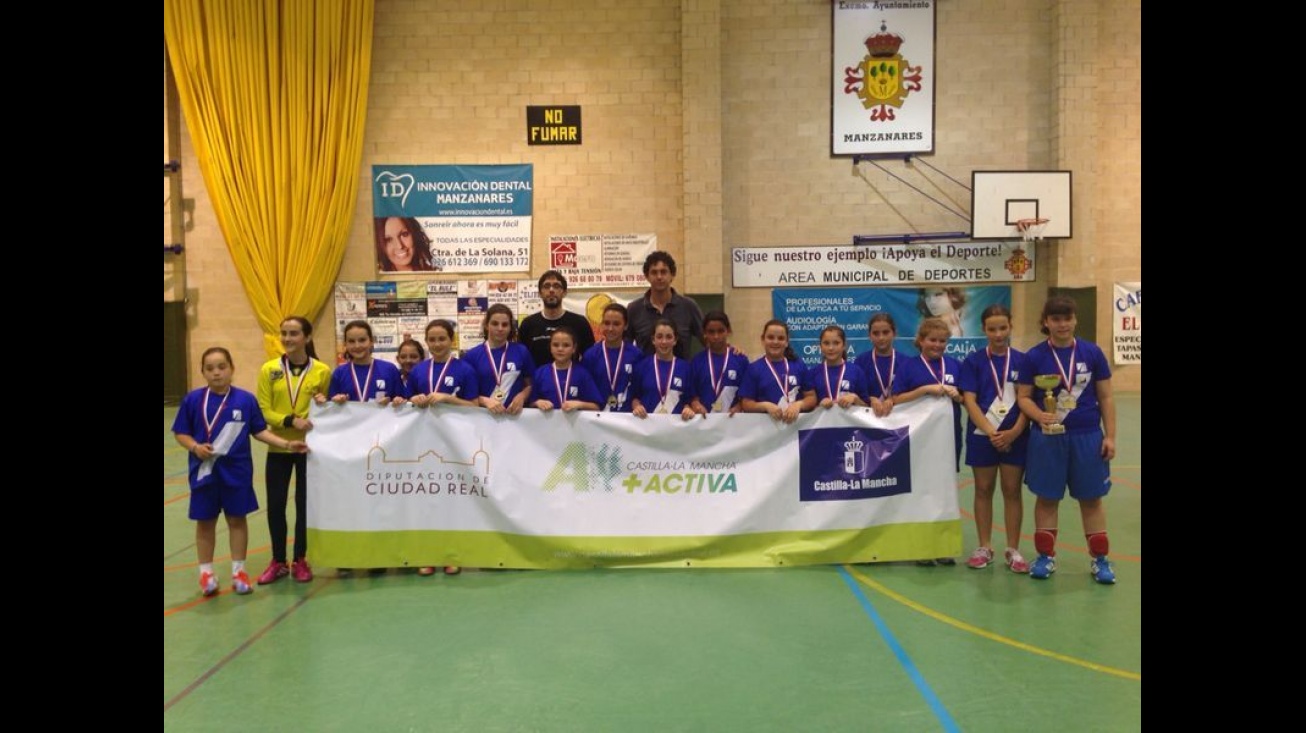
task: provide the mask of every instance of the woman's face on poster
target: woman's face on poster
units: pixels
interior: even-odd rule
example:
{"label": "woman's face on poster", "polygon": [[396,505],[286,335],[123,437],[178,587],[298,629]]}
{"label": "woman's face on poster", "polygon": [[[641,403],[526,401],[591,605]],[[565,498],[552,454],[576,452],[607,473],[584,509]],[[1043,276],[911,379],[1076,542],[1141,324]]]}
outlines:
{"label": "woman's face on poster", "polygon": [[924,302],[932,317],[938,317],[951,313],[954,309],[951,300],[947,292],[941,288],[931,288],[924,291]]}
{"label": "woman's face on poster", "polygon": [[395,271],[407,271],[412,269],[414,254],[413,234],[401,218],[391,217],[386,220],[384,231],[384,245],[386,255]]}

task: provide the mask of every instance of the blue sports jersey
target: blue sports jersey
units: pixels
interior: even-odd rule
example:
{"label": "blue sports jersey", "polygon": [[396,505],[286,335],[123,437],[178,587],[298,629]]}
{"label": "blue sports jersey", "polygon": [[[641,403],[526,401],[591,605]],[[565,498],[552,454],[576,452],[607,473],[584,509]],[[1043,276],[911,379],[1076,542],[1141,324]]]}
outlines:
{"label": "blue sports jersey", "polygon": [[906,359],[895,351],[888,356],[879,356],[872,350],[858,355],[853,363],[862,370],[866,379],[868,396],[883,400],[886,389],[891,395],[896,374]]}
{"label": "blue sports jersey", "polygon": [[267,426],[256,398],[252,393],[231,386],[225,396],[214,394],[207,387],[191,391],[183,399],[172,427],[173,433],[189,435],[198,443],[214,443],[228,423],[239,425],[239,431],[227,454],[216,458],[211,474],[201,481],[196,478],[202,462],[192,451],[189,457],[189,481],[192,489],[213,486],[240,488],[253,487],[253,464],[250,437],[266,430]]}
{"label": "blue sports jersey", "polygon": [[[722,405],[722,411],[727,411],[740,401],[737,391],[748,369],[748,358],[729,348],[724,355],[712,354],[710,350],[701,351],[693,357],[690,363],[691,385],[692,391],[706,410],[712,412],[718,396],[718,387],[722,393],[729,387],[736,387],[736,393],[730,405]],[[713,374],[718,383],[713,385]]]}
{"label": "blue sports jersey", "polygon": [[651,355],[637,366],[632,377],[631,389],[632,397],[640,400],[646,411],[652,413],[657,410],[662,399],[659,389],[659,379],[662,388],[669,397],[673,391],[679,393],[673,404],[667,404],[667,413],[680,413],[692,398],[689,362],[676,356],[669,362],[658,359],[656,355]]}
{"label": "blue sports jersey", "polygon": [[[474,401],[480,396],[477,376],[471,366],[460,359],[450,357],[448,361],[436,363],[433,358],[426,359],[414,367],[410,377],[410,397],[438,392],[455,396],[465,400]],[[431,388],[435,381],[435,389]]]}
{"label": "blue sports jersey", "polygon": [[[1070,393],[1075,401],[1075,407],[1065,414],[1061,421],[1068,433],[1101,429],[1101,414],[1096,392],[1096,382],[1111,379],[1111,371],[1105,355],[1097,345],[1077,338],[1072,346],[1054,348],[1048,340],[1036,345],[1026,355],[1024,372],[1020,375],[1019,384],[1032,386],[1035,375],[1067,375],[1071,382]],[[1034,387],[1031,393],[1035,404],[1043,408],[1044,391]],[[1066,386],[1064,381],[1052,391],[1061,402]]]}
{"label": "blue sports jersey", "polygon": [[401,369],[401,380],[403,387],[403,392],[406,397],[409,397],[416,393],[414,391],[415,381],[415,373],[411,372],[404,375]]}
{"label": "blue sports jersey", "polygon": [[[993,413],[989,421],[999,430],[1008,430],[1014,427],[1019,417],[1019,410],[1016,404],[1016,386],[1025,369],[1025,355],[1014,348],[1009,348],[1004,356],[990,355],[987,349],[971,353],[962,365],[957,385],[961,390],[975,394],[980,411],[989,414],[998,396],[999,387],[995,379],[1002,383],[1005,397],[1003,401],[1007,408],[1005,416],[995,422]],[[984,433],[972,424],[972,430]]]}
{"label": "blue sports jersey", "polygon": [[[551,401],[555,408],[561,408],[564,400],[578,400],[602,405],[598,389],[588,371],[578,364],[573,363],[570,368],[555,371],[553,364],[540,367],[535,370],[531,400],[544,399]],[[560,390],[568,392],[565,398],[560,396]]]}
{"label": "blue sports jersey", "polygon": [[[791,403],[800,400],[803,376],[807,370],[805,364],[797,359],[788,361],[770,362],[763,356],[751,363],[746,371],[739,390],[739,396],[759,402],[769,402],[778,405],[787,393]],[[781,388],[782,381],[786,387]]]}
{"label": "blue sports jersey", "polygon": [[[895,394],[904,394],[920,387],[940,383],[957,386],[962,369],[959,361],[953,357],[945,356],[928,362],[920,355],[900,359],[894,387]],[[962,446],[962,407],[958,402],[952,402],[954,423],[954,434],[957,465],[959,469]]]}
{"label": "blue sports jersey", "polygon": [[512,372],[518,373],[502,401],[505,405],[513,400],[523,389],[535,370],[535,366],[527,348],[522,343],[512,342],[502,347],[491,349],[487,341],[467,351],[462,358],[476,373],[480,396],[493,396],[501,379],[495,372],[500,372],[505,375]]}
{"label": "blue sports jersey", "polygon": [[[802,386],[802,392],[815,391],[818,403],[828,397],[836,399],[843,393],[851,393],[856,395],[864,402],[868,401],[866,374],[855,365],[845,362],[844,365],[832,367],[826,364],[809,368],[804,375]],[[838,393],[832,395],[831,391]]]}
{"label": "blue sports jersey", "polygon": [[[333,371],[328,392],[330,397],[340,394],[346,395],[349,401],[374,401],[383,393],[387,398],[408,397],[400,369],[390,362],[374,359],[370,365],[360,365],[350,362],[340,365]],[[360,399],[360,389],[363,393]]]}
{"label": "blue sports jersey", "polygon": [[[610,348],[601,342],[592,346],[584,353],[581,365],[588,372],[598,391],[600,409],[616,412],[630,412],[632,395],[629,386],[636,367],[645,357],[642,351],[631,342],[624,342],[621,347]],[[609,409],[608,400],[615,394],[618,402]]]}

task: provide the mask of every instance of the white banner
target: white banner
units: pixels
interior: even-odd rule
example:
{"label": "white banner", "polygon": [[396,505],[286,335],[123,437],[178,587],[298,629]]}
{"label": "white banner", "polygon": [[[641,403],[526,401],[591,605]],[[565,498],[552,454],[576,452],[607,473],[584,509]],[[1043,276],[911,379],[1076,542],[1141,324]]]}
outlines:
{"label": "white banner", "polygon": [[310,437],[308,526],[315,564],[340,567],[455,565],[475,567],[589,567],[599,565],[750,566],[913,559],[961,554],[951,403],[928,398],[897,408],[888,418],[876,418],[869,409],[819,410],[785,426],[764,415],[709,416],[685,422],[671,415],[642,420],[627,414],[525,410],[519,417],[497,417],[476,408],[388,408],[356,403],[315,407]]}
{"label": "white banner", "polygon": [[557,235],[550,237],[550,268],[559,271],[567,280],[569,289],[585,289],[647,287],[647,282],[643,274],[643,264],[647,256],[657,249],[657,234],[589,234],[585,235]]}
{"label": "white banner", "polygon": [[1115,283],[1113,304],[1114,308],[1113,330],[1114,362],[1118,364],[1141,364],[1141,282]]}
{"label": "white banner", "polygon": [[982,242],[959,241],[916,244],[864,245],[823,245],[732,249],[733,287],[829,287],[833,285],[922,285],[931,283],[1010,282],[1033,281],[1036,275],[1034,247],[1025,247],[1022,242]]}

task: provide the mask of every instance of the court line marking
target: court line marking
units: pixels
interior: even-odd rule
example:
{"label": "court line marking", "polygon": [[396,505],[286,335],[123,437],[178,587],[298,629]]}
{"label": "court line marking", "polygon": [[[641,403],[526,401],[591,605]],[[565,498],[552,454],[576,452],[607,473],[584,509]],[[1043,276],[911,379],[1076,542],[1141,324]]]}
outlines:
{"label": "court line marking", "polygon": [[965,632],[1024,651],[1098,672],[1119,677],[1133,681],[1141,682],[1141,674],[1099,664],[1042,648],[989,631],[934,610],[890,589],[866,576],[859,571],[846,566],[840,566],[840,570],[876,591],[895,601],[929,617]]}
{"label": "court line marking", "polygon": [[849,572],[846,566],[838,566],[841,576],[875,626],[881,637],[888,646],[946,731],[961,731],[958,726],[910,658],[891,632],[870,601]]}
{"label": "court line marking", "polygon": [[[304,605],[308,599],[331,583],[332,578],[327,580],[298,599],[292,606],[284,611],[226,655],[171,699],[165,702],[164,709],[165,713],[173,706],[182,700],[252,645],[273,628]],[[207,599],[216,598],[220,593]]]}

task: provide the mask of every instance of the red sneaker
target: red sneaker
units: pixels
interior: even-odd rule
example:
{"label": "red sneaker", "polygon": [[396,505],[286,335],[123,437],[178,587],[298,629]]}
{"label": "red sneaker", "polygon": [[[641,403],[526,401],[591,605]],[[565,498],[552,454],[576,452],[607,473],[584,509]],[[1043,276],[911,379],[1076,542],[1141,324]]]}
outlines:
{"label": "red sneaker", "polygon": [[432,566],[424,566],[419,568],[418,573],[421,576],[430,576],[435,574],[436,568]]}
{"label": "red sneaker", "polygon": [[243,569],[239,572],[234,574],[232,580],[233,589],[237,595],[242,595],[253,593],[253,588],[248,575]]}
{"label": "red sneaker", "polygon": [[310,567],[305,558],[301,558],[294,561],[291,570],[291,574],[296,582],[304,583],[312,581],[314,576]]}
{"label": "red sneaker", "polygon": [[265,570],[259,577],[257,581],[259,585],[268,585],[288,575],[291,572],[284,562],[273,560]]}
{"label": "red sneaker", "polygon": [[199,583],[204,596],[211,596],[217,593],[219,588],[216,576],[211,572],[206,571],[201,573]]}
{"label": "red sneaker", "polygon": [[461,568],[457,566],[447,566],[443,568],[444,575],[456,575],[461,573]]}

